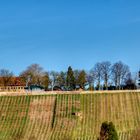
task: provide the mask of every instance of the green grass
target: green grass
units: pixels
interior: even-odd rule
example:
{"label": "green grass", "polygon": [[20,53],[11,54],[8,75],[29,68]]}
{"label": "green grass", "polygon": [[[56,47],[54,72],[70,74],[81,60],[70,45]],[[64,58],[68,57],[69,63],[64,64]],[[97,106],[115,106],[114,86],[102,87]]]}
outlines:
{"label": "green grass", "polygon": [[120,140],[129,140],[134,131],[139,127],[140,123],[140,93],[119,93],[111,94],[103,93],[101,94],[66,94],[50,95],[14,96],[6,96],[0,97],[0,140],[92,140],[96,140],[99,135],[100,129],[102,122],[107,121],[111,121],[115,124]]}
{"label": "green grass", "polygon": [[1,97],[0,100],[1,101],[0,106],[0,140],[13,140],[20,139],[20,136],[21,138],[24,132],[25,126],[26,124],[27,126],[28,113],[30,101],[30,98],[25,96],[23,97]]}

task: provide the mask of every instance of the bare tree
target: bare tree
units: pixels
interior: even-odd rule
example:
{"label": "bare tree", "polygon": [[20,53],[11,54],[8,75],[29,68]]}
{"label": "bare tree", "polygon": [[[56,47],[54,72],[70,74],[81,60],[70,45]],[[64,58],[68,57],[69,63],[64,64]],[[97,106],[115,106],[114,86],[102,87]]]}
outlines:
{"label": "bare tree", "polygon": [[125,82],[125,89],[133,90],[137,88],[137,86],[135,82],[135,80],[132,76],[131,72],[129,72],[126,77]]}
{"label": "bare tree", "polygon": [[57,85],[62,88],[64,88],[62,89],[66,88],[66,72],[61,71],[61,72],[56,75]]}
{"label": "bare tree", "polygon": [[75,84],[78,85],[79,83],[78,82],[78,78],[81,71],[77,69],[73,71],[74,73],[75,80]]}
{"label": "bare tree", "polygon": [[136,88],[139,88],[139,72],[135,72],[132,74],[132,78],[136,86]]}
{"label": "bare tree", "polygon": [[120,62],[116,62],[112,67],[112,78],[115,84],[116,88],[122,89],[121,88],[121,84],[123,84],[125,80],[127,75],[130,71],[129,72],[129,67],[125,64],[123,62],[119,61]]}
{"label": "bare tree", "polygon": [[1,84],[6,87],[7,86],[12,82],[13,73],[6,69],[2,69],[0,70]]}
{"label": "bare tree", "polygon": [[85,89],[85,85],[87,81],[86,80],[86,73],[83,69],[82,71],[80,71],[78,78],[78,85],[81,87],[79,88]]}
{"label": "bare tree", "polygon": [[102,70],[101,74],[102,72],[101,76],[104,81],[104,84],[107,91],[108,87],[108,82],[110,77],[111,69],[111,63],[108,61],[103,62],[101,64]]}
{"label": "bare tree", "polygon": [[49,83],[50,81],[48,72],[44,72],[44,73],[41,80],[42,86],[46,89],[44,90],[48,90]]}
{"label": "bare tree", "polygon": [[52,72],[49,72],[50,82],[52,90],[53,90],[54,86],[56,86],[58,81],[59,73],[54,71],[50,71]]}
{"label": "bare tree", "polygon": [[97,86],[100,91],[101,86],[101,82],[102,68],[102,64],[100,63],[96,63],[94,67],[95,76],[97,81]]}
{"label": "bare tree", "polygon": [[29,66],[28,65],[27,69],[20,74],[20,77],[22,77],[26,83],[34,84],[41,85],[41,81],[43,76],[44,76],[44,72],[42,67],[38,64],[33,64]]}
{"label": "bare tree", "polygon": [[91,90],[92,90],[92,87],[94,89],[95,75],[94,69],[92,69],[87,73],[87,77],[86,80],[87,78],[87,83],[88,83]]}

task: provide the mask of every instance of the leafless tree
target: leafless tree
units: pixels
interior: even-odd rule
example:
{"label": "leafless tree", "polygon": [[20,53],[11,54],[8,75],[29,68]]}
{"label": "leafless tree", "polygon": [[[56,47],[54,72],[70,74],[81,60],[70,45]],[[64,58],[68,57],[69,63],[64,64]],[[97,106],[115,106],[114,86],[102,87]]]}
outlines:
{"label": "leafless tree", "polygon": [[46,89],[44,90],[48,90],[48,88],[50,81],[48,72],[44,72],[44,73],[41,79],[42,86]]}
{"label": "leafless tree", "polygon": [[102,68],[102,64],[100,63],[96,63],[94,67],[95,76],[97,81],[97,86],[100,91],[101,86],[101,82]]}
{"label": "leafless tree", "polygon": [[77,69],[75,70],[74,71],[75,83],[77,86],[78,84],[78,78],[81,71]]}
{"label": "leafless tree", "polygon": [[80,88],[85,89],[85,86],[87,81],[86,76],[87,76],[85,71],[83,70],[81,70],[78,77],[78,86],[79,84]]}
{"label": "leafless tree", "polygon": [[0,72],[1,81],[0,81],[2,85],[6,87],[7,86],[11,83],[13,75],[13,73],[6,69],[1,69]]}
{"label": "leafless tree", "polygon": [[121,84],[123,84],[126,78],[126,77],[130,71],[129,72],[129,67],[125,64],[123,62],[119,61],[120,62],[116,62],[112,67],[112,78],[114,82],[116,87],[120,89],[121,89]]}
{"label": "leafless tree", "polygon": [[20,77],[24,78],[24,79],[26,82],[27,83],[41,85],[41,80],[44,75],[44,72],[42,67],[38,64],[33,64],[29,66],[28,65],[27,69],[20,74]]}
{"label": "leafless tree", "polygon": [[90,88],[92,89],[93,88],[94,89],[95,78],[95,74],[94,69],[92,69],[88,72],[87,73],[87,83],[88,83]]}
{"label": "leafless tree", "polygon": [[132,78],[136,86],[136,88],[139,88],[139,84],[138,86],[139,80],[139,72],[135,72],[132,74]]}
{"label": "leafless tree", "polygon": [[50,82],[52,90],[53,90],[54,86],[56,86],[58,81],[59,73],[54,71],[50,71],[52,72],[49,72]]}
{"label": "leafless tree", "polygon": [[58,86],[62,88],[66,87],[66,75],[67,77],[66,72],[61,71],[61,73],[60,71],[57,77],[57,82]]}
{"label": "leafless tree", "polygon": [[104,61],[106,62],[102,62],[101,65],[102,69],[101,72],[101,76],[104,82],[104,84],[107,91],[108,87],[108,84],[111,72],[111,63],[108,61]]}
{"label": "leafless tree", "polygon": [[137,86],[135,82],[135,80],[131,73],[132,72],[129,72],[126,77],[124,81],[125,85],[125,89],[127,89],[132,90],[137,88]]}

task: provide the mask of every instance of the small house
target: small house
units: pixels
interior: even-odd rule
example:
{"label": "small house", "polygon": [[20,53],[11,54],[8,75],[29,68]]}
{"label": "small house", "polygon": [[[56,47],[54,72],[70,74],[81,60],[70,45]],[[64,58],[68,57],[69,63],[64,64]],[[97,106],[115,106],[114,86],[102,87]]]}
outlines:
{"label": "small house", "polygon": [[27,87],[25,87],[25,90],[31,91],[35,91],[39,92],[40,91],[44,91],[45,90],[44,87],[43,87],[39,85],[31,85]]}

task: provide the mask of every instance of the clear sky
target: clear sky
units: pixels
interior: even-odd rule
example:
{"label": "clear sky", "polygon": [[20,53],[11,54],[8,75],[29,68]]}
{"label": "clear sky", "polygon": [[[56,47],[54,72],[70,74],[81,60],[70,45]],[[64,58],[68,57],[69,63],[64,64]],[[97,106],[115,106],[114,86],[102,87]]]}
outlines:
{"label": "clear sky", "polygon": [[6,68],[12,70],[15,74],[19,74],[23,70],[29,65],[33,63],[39,63],[46,70],[66,70],[70,64],[75,69],[84,69],[88,70],[92,68],[96,62],[108,60],[114,62],[121,60],[130,66],[131,70],[135,72],[140,66],[140,0],[130,0],[43,0],[4,0],[0,2],[0,68]]}

